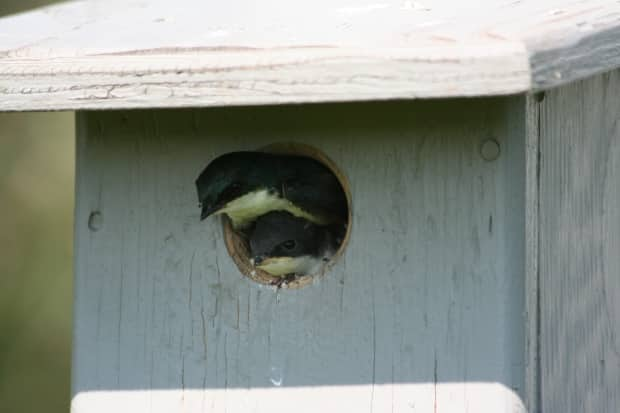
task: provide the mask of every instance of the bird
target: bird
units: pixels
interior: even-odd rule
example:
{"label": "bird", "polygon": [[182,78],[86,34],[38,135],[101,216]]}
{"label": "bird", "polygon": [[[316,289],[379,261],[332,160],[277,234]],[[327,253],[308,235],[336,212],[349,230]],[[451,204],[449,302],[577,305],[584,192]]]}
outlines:
{"label": "bird", "polygon": [[226,214],[230,219],[234,230],[248,229],[257,218],[271,211],[285,211],[319,225],[346,224],[348,214],[347,199],[338,179],[330,169],[320,162],[312,158],[299,155],[287,155],[253,151],[241,151],[223,154],[211,161],[203,170],[195,181],[201,210],[201,221],[212,215]]}
{"label": "bird", "polygon": [[257,219],[249,238],[250,256],[250,262],[253,266],[274,276],[282,277],[293,274],[299,275],[316,273],[334,254],[339,244],[337,237],[330,226],[321,226],[285,211],[271,211]]}

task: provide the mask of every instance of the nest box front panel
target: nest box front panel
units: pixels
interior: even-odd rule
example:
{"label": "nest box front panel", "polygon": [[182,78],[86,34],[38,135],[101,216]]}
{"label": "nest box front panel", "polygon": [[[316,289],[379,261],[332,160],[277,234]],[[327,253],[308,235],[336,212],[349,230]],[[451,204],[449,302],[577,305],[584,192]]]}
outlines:
{"label": "nest box front panel", "polygon": [[[78,114],[78,164],[76,222],[76,286],[73,406],[76,412],[141,411],[389,411],[523,411],[524,372],[524,103],[521,97],[398,103],[373,103],[189,110],[92,112]],[[226,152],[255,149],[281,142],[299,142],[323,152],[346,177],[350,199],[350,233],[343,251],[328,271],[298,289],[261,285],[242,275],[228,251],[218,216],[201,221],[194,181],[206,163]]]}

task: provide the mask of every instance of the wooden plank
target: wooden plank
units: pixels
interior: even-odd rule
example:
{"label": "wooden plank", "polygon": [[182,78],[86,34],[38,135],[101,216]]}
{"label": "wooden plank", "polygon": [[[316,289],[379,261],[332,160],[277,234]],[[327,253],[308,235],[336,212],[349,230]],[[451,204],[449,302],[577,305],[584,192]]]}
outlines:
{"label": "wooden plank", "polygon": [[541,106],[540,121],[541,171],[540,180],[540,206],[541,384],[542,412],[620,412],[620,191],[620,122],[618,116],[620,109],[620,71],[615,71],[548,92]]}
{"label": "wooden plank", "polygon": [[372,3],[321,0],[301,4],[276,0],[262,1],[260,7],[248,1],[206,2],[199,0],[178,0],[173,8],[168,1],[85,0],[72,2],[0,19],[0,110],[77,109],[200,106],[341,101],[510,94],[558,85],[620,65],[620,3],[614,0],[515,0],[480,0],[474,8],[468,2],[387,0]]}
{"label": "wooden plank", "polygon": [[[524,97],[465,100],[158,111],[78,112],[75,316],[73,407],[74,412],[130,412],[207,411],[211,412],[422,411],[450,412],[465,411],[524,412],[524,243],[524,153]],[[279,141],[299,141],[321,149],[346,173],[351,185],[353,217],[351,240],[343,256],[326,276],[303,289],[279,291],[256,284],[239,274],[225,248],[220,223],[212,219],[200,223],[193,180],[208,160],[227,151],[256,148]],[[497,160],[481,158],[482,143],[492,138],[500,144]]]}
{"label": "wooden plank", "polygon": [[525,400],[528,413],[540,413],[540,407],[540,368],[539,351],[540,315],[539,254],[539,152],[540,104],[543,94],[530,95],[526,96],[525,109],[525,127],[526,131],[525,146],[525,251],[525,272],[524,276],[525,286],[525,371]]}

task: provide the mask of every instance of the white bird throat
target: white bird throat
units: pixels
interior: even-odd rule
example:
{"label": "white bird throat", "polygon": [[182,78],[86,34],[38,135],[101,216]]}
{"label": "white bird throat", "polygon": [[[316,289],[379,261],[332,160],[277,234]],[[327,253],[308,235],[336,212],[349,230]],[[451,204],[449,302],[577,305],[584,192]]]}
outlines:
{"label": "white bird throat", "polygon": [[281,198],[265,189],[260,190],[248,193],[227,203],[223,208],[216,212],[216,214],[226,213],[230,218],[235,229],[242,229],[246,227],[258,217],[272,211],[279,210],[283,210],[288,212],[295,216],[302,218],[319,225],[324,225],[328,223],[325,219],[312,215],[298,207],[288,200]]}

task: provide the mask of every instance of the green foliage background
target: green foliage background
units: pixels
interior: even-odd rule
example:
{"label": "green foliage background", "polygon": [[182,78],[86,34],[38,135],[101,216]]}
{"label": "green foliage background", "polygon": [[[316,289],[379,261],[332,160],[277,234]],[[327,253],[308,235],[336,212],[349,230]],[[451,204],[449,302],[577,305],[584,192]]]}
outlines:
{"label": "green foliage background", "polygon": [[[70,395],[71,314],[72,298],[72,251],[74,168],[74,136],[73,113],[0,113],[0,412],[68,412]],[[0,17],[53,2],[42,0],[0,0]]]}

